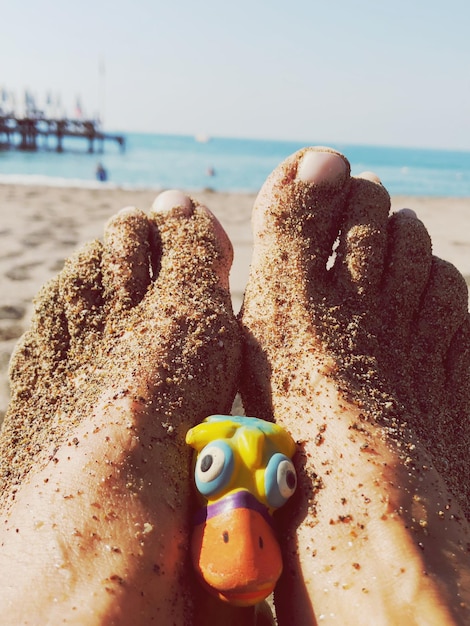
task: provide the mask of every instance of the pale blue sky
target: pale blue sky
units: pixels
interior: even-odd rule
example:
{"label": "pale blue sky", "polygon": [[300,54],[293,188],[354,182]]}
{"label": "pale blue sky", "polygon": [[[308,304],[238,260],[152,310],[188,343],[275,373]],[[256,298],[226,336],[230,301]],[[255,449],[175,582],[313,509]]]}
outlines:
{"label": "pale blue sky", "polygon": [[[470,3],[466,0],[395,0],[391,2],[364,0],[233,1],[215,0],[82,0],[73,3],[62,0],[21,0],[1,3],[0,85],[21,94],[27,86],[42,100],[48,88],[59,94],[71,114],[76,96],[80,94],[84,110],[91,115],[102,108],[104,83],[105,127],[118,130],[191,134],[203,132],[213,136],[272,138],[319,142],[377,144],[470,149]],[[100,83],[99,61],[105,59],[105,81]]]}

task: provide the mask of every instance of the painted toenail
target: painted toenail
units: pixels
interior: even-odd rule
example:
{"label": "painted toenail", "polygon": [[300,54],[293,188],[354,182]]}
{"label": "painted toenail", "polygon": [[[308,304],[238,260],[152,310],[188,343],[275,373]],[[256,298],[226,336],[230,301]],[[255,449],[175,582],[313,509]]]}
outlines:
{"label": "painted toenail", "polygon": [[374,172],[368,171],[364,171],[366,172],[362,172],[359,176],[359,178],[367,180],[378,184],[382,184],[381,180]]}
{"label": "painted toenail", "polygon": [[163,192],[157,196],[152,205],[152,210],[156,212],[166,212],[176,208],[182,209],[189,214],[193,211],[193,204],[190,198],[182,192],[178,190],[168,190]]}
{"label": "painted toenail", "polygon": [[415,211],[411,209],[407,208],[404,208],[400,210],[397,212],[406,217],[414,219],[417,219],[417,215]]}
{"label": "painted toenail", "polygon": [[299,164],[297,172],[297,178],[302,181],[308,183],[317,183],[332,182],[346,174],[348,168],[346,163],[341,156],[335,153],[314,151],[313,150],[305,153]]}

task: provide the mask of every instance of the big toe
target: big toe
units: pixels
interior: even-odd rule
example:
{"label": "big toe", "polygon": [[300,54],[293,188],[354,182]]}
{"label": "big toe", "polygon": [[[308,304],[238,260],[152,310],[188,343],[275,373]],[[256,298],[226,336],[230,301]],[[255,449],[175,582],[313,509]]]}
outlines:
{"label": "big toe", "polygon": [[203,281],[211,285],[218,284],[224,289],[228,289],[230,268],[233,260],[233,247],[226,233],[220,223],[211,211],[180,191],[170,190],[159,195],[153,203],[151,216],[153,221],[152,252],[154,263],[155,278],[163,283],[174,282],[181,285],[189,285]]}
{"label": "big toe", "polygon": [[[313,245],[314,256],[312,260],[316,263],[326,262],[337,233],[337,229],[348,188],[349,164],[343,156],[326,148],[311,148],[302,150],[290,156],[271,174],[263,186],[256,200],[253,212],[253,227],[256,243],[261,244],[265,239],[269,245],[273,239],[284,245],[293,240],[292,234],[300,229]],[[298,234],[293,238],[299,240]]]}
{"label": "big toe", "polygon": [[245,355],[249,365],[242,374],[242,395],[247,411],[267,419],[273,414],[273,394],[269,382],[276,378],[280,393],[289,385],[289,373],[302,357],[306,349],[302,342],[304,338],[319,355],[319,345],[312,331],[311,302],[321,300],[328,287],[328,262],[333,252],[345,209],[350,185],[350,169],[348,161],[340,154],[327,148],[307,148],[294,154],[284,161],[269,177],[258,195],[253,212],[254,248],[250,274],[240,315],[243,329]]}
{"label": "big toe", "polygon": [[253,212],[253,227],[255,244],[250,279],[245,298],[245,311],[248,299],[255,298],[264,277],[270,279],[270,292],[279,294],[293,284],[296,291],[300,288],[299,279],[306,286],[310,276],[315,275],[314,285],[319,291],[326,281],[328,260],[331,256],[342,218],[350,183],[350,167],[348,161],[340,154],[327,148],[309,148],[300,151],[286,159],[269,177],[258,195]]}

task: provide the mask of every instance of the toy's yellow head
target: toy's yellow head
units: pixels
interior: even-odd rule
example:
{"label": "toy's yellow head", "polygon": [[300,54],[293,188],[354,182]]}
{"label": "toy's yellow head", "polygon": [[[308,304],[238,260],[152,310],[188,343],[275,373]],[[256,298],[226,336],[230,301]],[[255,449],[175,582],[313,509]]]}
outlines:
{"label": "toy's yellow head", "polygon": [[193,563],[201,578],[219,597],[233,604],[245,605],[254,604],[270,594],[282,570],[280,550],[271,523],[271,512],[285,503],[296,490],[296,473],[291,459],[295,450],[295,444],[290,435],[278,425],[255,418],[247,417],[214,415],[187,432],[186,442],[197,451],[194,472],[195,485],[207,504],[196,516],[192,545]]}
{"label": "toy's yellow head", "polygon": [[295,450],[295,444],[290,435],[278,425],[257,418],[215,415],[208,418],[188,432],[186,438],[187,443],[198,452],[195,469],[195,484],[201,495],[211,503],[216,501],[234,491],[247,490],[271,512],[285,503],[296,489],[296,475],[291,459]]}

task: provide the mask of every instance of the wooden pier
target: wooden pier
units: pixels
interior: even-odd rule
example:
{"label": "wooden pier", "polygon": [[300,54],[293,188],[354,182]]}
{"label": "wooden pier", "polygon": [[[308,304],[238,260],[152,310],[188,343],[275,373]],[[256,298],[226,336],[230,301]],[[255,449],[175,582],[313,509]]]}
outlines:
{"label": "wooden pier", "polygon": [[42,149],[49,149],[49,137],[54,137],[56,141],[55,148],[56,152],[63,152],[63,138],[68,137],[83,138],[88,141],[88,152],[92,154],[97,146],[97,152],[104,152],[104,141],[116,141],[123,152],[125,148],[125,136],[105,133],[100,130],[97,122],[93,120],[71,119],[50,119],[42,116],[34,117],[17,117],[13,115],[5,115],[0,113],[0,148],[13,148],[22,150],[35,151]]}

